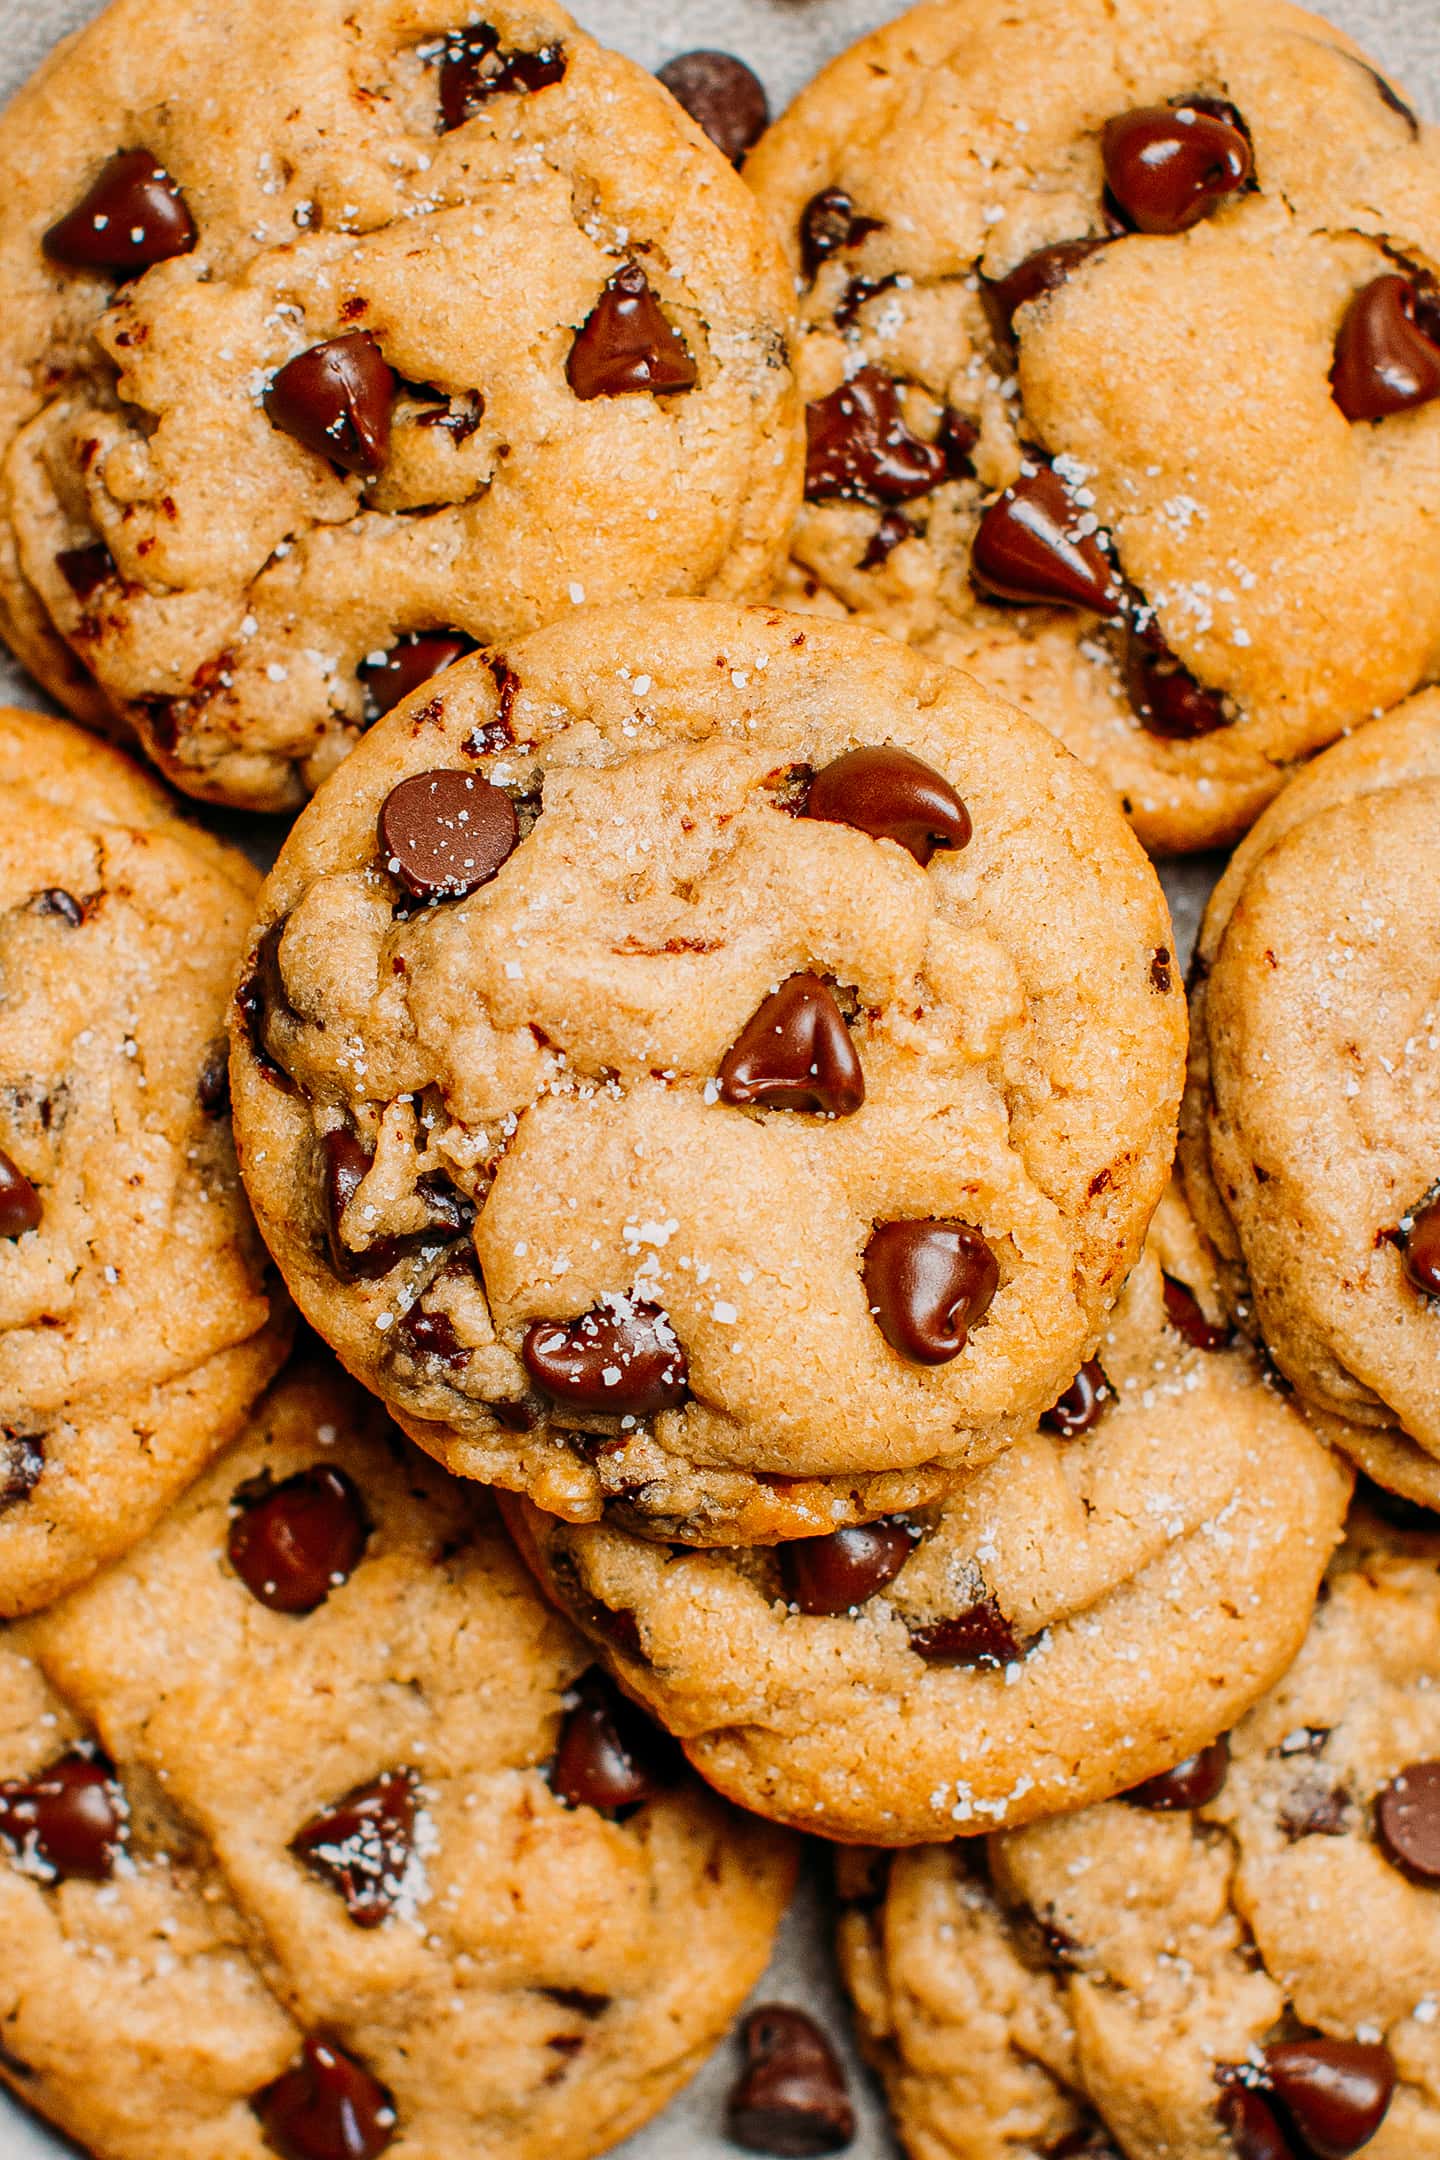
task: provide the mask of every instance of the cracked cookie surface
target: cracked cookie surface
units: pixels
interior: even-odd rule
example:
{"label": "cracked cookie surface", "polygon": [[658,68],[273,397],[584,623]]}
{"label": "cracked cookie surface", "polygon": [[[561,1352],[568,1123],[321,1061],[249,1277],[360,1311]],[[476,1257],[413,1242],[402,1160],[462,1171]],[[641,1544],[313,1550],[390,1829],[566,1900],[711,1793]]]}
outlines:
{"label": "cracked cookie surface", "polygon": [[0,711],[0,1359],[0,1614],[33,1610],[124,1550],[233,1434],[284,1354],[288,1308],[240,1188],[227,1115],[225,1015],[259,881],[245,858],[179,818],[165,793],[127,759],[65,722],[15,709]]}
{"label": "cracked cookie surface", "polygon": [[1165,1184],[1185,1023],[1163,895],[1106,792],[1050,736],[958,675],[852,627],[693,602],[587,614],[459,667],[376,729],[295,828],[266,887],[234,1028],[233,1074],[243,1170],[268,1238],[303,1310],[412,1435],[450,1464],[578,1521],[614,1511],[643,1532],[702,1544],[786,1538],[906,1505],[939,1489],[944,1466],[984,1461],[1059,1394],[1099,1335]]}
{"label": "cracked cookie surface", "polygon": [[810,477],[781,601],[857,614],[974,673],[1041,719],[1114,785],[1147,846],[1162,852],[1231,842],[1250,824],[1294,763],[1433,677],[1440,660],[1440,543],[1428,512],[1440,467],[1440,142],[1335,28],[1283,5],[1139,0],[944,0],[880,28],[827,68],[760,143],[745,168],[787,246],[804,294],[798,367],[810,411]]}
{"label": "cracked cookie surface", "polygon": [[44,66],[0,122],[0,267],[8,296],[0,416],[0,627],[26,665],[81,719],[131,730],[175,783],[204,798],[266,809],[297,805],[400,692],[461,652],[592,602],[674,592],[749,593],[774,571],[800,486],[800,420],[786,346],[794,307],[765,218],[725,160],[644,70],[599,46],[548,0],[496,5],[481,22],[430,0],[316,0],[286,32],[294,105],[274,87],[273,17],[259,0],[215,0],[205,8],[119,0]]}
{"label": "cracked cookie surface", "polygon": [[[483,1495],[413,1452],[372,1402],[319,1364],[282,1378],[239,1441],[126,1560],[50,1613],[0,1633],[0,2080],[105,2160],[334,2160],[585,2159],[647,2119],[710,2051],[763,1967],[794,1873],[788,1840],[728,1810],[603,1693],[583,1642],[539,1601]],[[107,2076],[95,2077],[95,2033],[104,2031]]]}

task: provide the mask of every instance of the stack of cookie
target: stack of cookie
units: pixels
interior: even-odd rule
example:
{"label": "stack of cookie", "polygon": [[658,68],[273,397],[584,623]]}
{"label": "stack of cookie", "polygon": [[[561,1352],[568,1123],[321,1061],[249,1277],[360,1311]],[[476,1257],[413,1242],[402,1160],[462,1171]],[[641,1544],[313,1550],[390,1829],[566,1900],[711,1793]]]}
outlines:
{"label": "stack of cookie", "polygon": [[[73,718],[137,743],[176,788],[236,810],[299,811],[265,880],[120,753],[59,719],[0,715],[0,2041],[0,2081],[104,2160],[589,2160],[656,2113],[728,2027],[766,1962],[805,1830],[840,1844],[841,1962],[915,2160],[1440,2157],[1440,691],[1440,562],[1430,504],[1440,453],[1440,144],[1343,37],[1275,0],[936,0],[860,43],[759,140],[764,95],[726,56],[691,56],[659,85],[541,0],[456,23],[415,0],[313,0],[294,32],[281,114],[258,0],[115,0],[0,119],[0,270],[9,298],[0,625]],[[855,2118],[825,2038],[792,2006],[752,2014],[730,2135],[777,2155],[840,2150]],[[1191,999],[1152,852],[1238,843],[1202,927]]]}

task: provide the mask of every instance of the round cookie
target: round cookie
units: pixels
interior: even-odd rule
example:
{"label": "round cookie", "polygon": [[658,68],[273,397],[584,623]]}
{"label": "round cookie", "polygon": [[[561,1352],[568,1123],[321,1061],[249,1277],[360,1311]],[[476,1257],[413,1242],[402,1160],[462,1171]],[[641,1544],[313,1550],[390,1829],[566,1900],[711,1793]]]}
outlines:
{"label": "round cookie", "polygon": [[591,613],[455,668],[376,729],[296,825],[267,884],[235,1016],[233,1076],[243,1170],[264,1231],[303,1311],[413,1436],[459,1472],[517,1491],[572,1521],[612,1514],[647,1534],[698,1544],[770,1541],[893,1511],[937,1491],[945,1468],[983,1461],[1059,1394],[1096,1341],[1166,1179],[1186,1021],[1163,894],[1105,790],[1040,729],[967,681],[869,632],[699,601]]}
{"label": "round cookie", "polygon": [[893,1857],[848,1855],[842,1870],[841,1954],[867,2044],[885,2079],[903,2143],[914,2160],[1222,2160],[1302,2160],[1364,2151],[1367,2160],[1431,2160],[1440,2147],[1440,1701],[1432,1681],[1440,1651],[1440,1521],[1427,1536],[1402,1537],[1367,1526],[1339,1557],[1299,1661],[1220,1747],[1131,1798],[992,1839],[988,1847],[934,1847]]}
{"label": "round cookie", "polygon": [[799,372],[811,419],[807,493],[785,594],[827,609],[847,608],[977,675],[1041,719],[1117,788],[1144,842],[1158,852],[1215,845],[1238,837],[1300,759],[1428,679],[1440,652],[1440,535],[1428,511],[1440,477],[1440,140],[1332,26],[1273,0],[939,0],[874,31],[821,73],[757,147],[745,168],[787,246],[804,294]]}
{"label": "round cookie", "polygon": [[0,1265],[0,1615],[34,1610],[127,1548],[235,1432],[284,1354],[289,1310],[256,1233],[237,1175],[227,1112],[224,1018],[259,880],[244,857],[178,818],[164,792],[128,760],[62,720],[0,709]]}
{"label": "round cookie", "polygon": [[545,1587],[589,1634],[617,1679],[680,1738],[696,1767],[725,1793],[761,1813],[840,1839],[899,1845],[980,1833],[1105,1798],[1206,1745],[1282,1673],[1304,1634],[1321,1574],[1340,1531],[1351,1479],[1205,1310],[1215,1291],[1198,1239],[1177,1200],[1167,1199],[1098,1355],[1041,1428],[933,1505],[877,1525],[770,1549],[678,1554],[610,1528],[568,1526],[514,1501],[505,1512]]}
{"label": "round cookie", "polygon": [[266,0],[120,0],[55,54],[0,119],[0,280],[7,295],[0,402],[0,627],[21,658],[77,717],[132,730],[176,784],[205,799],[273,810],[298,804],[398,696],[483,640],[514,636],[579,604],[675,593],[744,594],[769,582],[799,495],[802,434],[787,349],[794,305],[778,247],[737,174],[650,75],[600,46],[549,0],[498,0],[482,19],[417,0],[311,0],[287,27],[283,88],[275,75],[275,17]]}
{"label": "round cookie", "polygon": [[[327,1367],[294,1372],[265,1400],[248,1431],[125,1561],[52,1612],[0,1634],[0,2079],[103,2160],[378,2160],[578,2160],[606,2149],[655,2112],[710,2051],[762,1970],[794,1876],[788,1841],[708,1795],[654,1730],[607,1692],[581,1640],[538,1600],[483,1494],[412,1453],[370,1402]],[[96,2032],[104,2031],[106,2076],[95,2076]]]}
{"label": "round cookie", "polygon": [[1261,1332],[1276,1363],[1332,1436],[1379,1481],[1425,1504],[1440,1505],[1440,931],[1440,692],[1425,692],[1333,748],[1292,782],[1235,854],[1209,904],[1200,937],[1182,1157],[1189,1195],[1225,1263],[1231,1306]]}

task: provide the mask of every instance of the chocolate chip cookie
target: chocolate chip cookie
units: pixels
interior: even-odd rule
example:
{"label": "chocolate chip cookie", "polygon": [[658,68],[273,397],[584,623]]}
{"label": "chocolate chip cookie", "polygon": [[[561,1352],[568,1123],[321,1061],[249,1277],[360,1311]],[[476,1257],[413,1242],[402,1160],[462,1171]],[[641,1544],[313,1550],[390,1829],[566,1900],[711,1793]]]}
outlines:
{"label": "chocolate chip cookie", "polygon": [[676,1734],[707,1779],[750,1808],[837,1838],[895,1845],[979,1833],[1106,1797],[1207,1744],[1281,1674],[1301,1640],[1343,1517],[1351,1479],[1223,1327],[1199,1239],[1178,1200],[1168,1197],[1100,1350],[1032,1434],[928,1508],[770,1549],[679,1554],[611,1528],[565,1525],[518,1501],[505,1512],[545,1587],[588,1634],[623,1685]]}
{"label": "chocolate chip cookie", "polygon": [[229,1125],[224,1019],[259,881],[244,858],[178,818],[164,792],[127,759],[63,721],[0,709],[0,1528],[0,1615],[32,1611],[125,1550],[236,1431],[285,1352],[288,1308],[241,1193]]}
{"label": "chocolate chip cookie", "polygon": [[0,2079],[104,2160],[263,2160],[585,2160],[649,2117],[710,2051],[763,1967],[794,1871],[787,1840],[707,1795],[669,1744],[598,1675],[582,1642],[536,1596],[483,1495],[409,1450],[378,1409],[326,1366],[283,1379],[243,1436],[125,1561],[49,1614],[0,1635]]}
{"label": "chocolate chip cookie", "polygon": [[1440,143],[1338,30],[1268,0],[941,0],[879,29],[826,69],[754,151],[746,171],[773,215],[804,289],[800,375],[809,406],[808,500],[794,539],[794,592],[821,607],[850,609],[974,672],[1043,720],[1117,788],[1147,846],[1165,852],[1235,839],[1300,759],[1427,680],[1440,644],[1440,534],[1429,511],[1440,475]]}
{"label": "chocolate chip cookie", "polygon": [[1231,1308],[1262,1333],[1276,1363],[1331,1433],[1380,1482],[1425,1503],[1440,1504],[1440,925],[1440,693],[1428,691],[1330,750],[1289,786],[1237,851],[1211,901],[1201,933],[1183,1160],[1190,1195],[1225,1261]]}
{"label": "chocolate chip cookie", "polygon": [[722,1544],[809,1535],[927,1498],[950,1467],[983,1461],[1062,1391],[1093,1346],[1139,1247],[1168,1169],[1185,1018],[1163,895],[1107,792],[1042,730],[973,684],[868,631],[710,603],[673,602],[647,610],[594,611],[459,665],[376,728],[295,828],[267,885],[234,1017],[234,1087],[243,1169],[266,1236],[305,1313],[412,1435],[458,1471],[518,1491],[572,1521],[614,1515],[655,1536]]}
{"label": "chocolate chip cookie", "polygon": [[274,10],[262,0],[120,0],[54,57],[0,119],[0,268],[8,327],[0,336],[0,630],[47,687],[82,719],[124,723],[179,786],[210,800],[271,809],[297,804],[399,696],[484,640],[514,635],[582,603],[678,592],[746,593],[769,580],[800,491],[803,434],[787,350],[794,295],[764,218],[727,162],[643,69],[601,48],[549,0],[500,0],[483,15],[406,0],[312,0],[285,26],[284,91],[277,86]]}
{"label": "chocolate chip cookie", "polygon": [[1367,2160],[1418,2160],[1440,2151],[1440,1660],[1440,1535],[1376,1538],[1367,1530],[1340,1555],[1298,1663],[1222,1744],[1110,1804],[971,1846],[845,1859],[841,1953],[871,2049],[884,2074],[905,2145],[917,2160],[1069,2160],[1312,2160],[1364,2152]]}

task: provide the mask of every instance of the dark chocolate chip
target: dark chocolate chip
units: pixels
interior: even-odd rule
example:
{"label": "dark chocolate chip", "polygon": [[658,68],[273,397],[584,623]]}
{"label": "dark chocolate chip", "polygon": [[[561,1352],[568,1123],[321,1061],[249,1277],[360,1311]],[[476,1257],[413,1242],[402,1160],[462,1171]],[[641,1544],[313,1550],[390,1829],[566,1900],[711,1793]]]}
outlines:
{"label": "dark chocolate chip", "polygon": [[1250,181],[1254,168],[1253,152],[1243,129],[1196,100],[1177,105],[1138,108],[1107,122],[1103,137],[1103,162],[1110,199],[1131,227],[1148,234],[1175,234],[1195,225]]}
{"label": "dark chocolate chip", "polygon": [[543,1987],[537,1991],[561,2007],[569,2010],[592,2021],[604,2014],[609,2008],[613,1999],[610,1995],[574,1987]]}
{"label": "dark chocolate chip", "polygon": [[1225,1785],[1229,1766],[1229,1742],[1223,1736],[1204,1749],[1182,1761],[1169,1771],[1154,1776],[1129,1790],[1125,1796],[1132,1804],[1157,1812],[1178,1812],[1198,1809],[1216,1798]]}
{"label": "dark chocolate chip", "polygon": [[414,1852],[417,1778],[411,1770],[388,1770],[375,1781],[357,1787],[306,1823],[291,1842],[291,1850],[309,1869],[341,1894],[351,1920],[362,1929],[377,1928],[396,1908],[404,1893],[406,1875]]}
{"label": "dark chocolate chip", "polygon": [[272,423],[306,447],[352,473],[373,476],[383,469],[388,453],[395,377],[369,332],[353,332],[325,341],[301,353],[276,372],[265,393],[265,409]]}
{"label": "dark chocolate chip", "polygon": [[1231,2141],[1238,2160],[1298,2160],[1271,2104],[1260,2091],[1237,2082],[1226,2085],[1217,2104],[1217,2114]]}
{"label": "dark chocolate chip", "polygon": [[534,94],[563,80],[568,60],[563,45],[547,45],[532,51],[499,49],[499,35],[490,24],[474,23],[448,34],[438,57],[439,71],[440,132],[448,132],[469,120],[493,96],[510,93]]}
{"label": "dark chocolate chip", "polygon": [[1098,1361],[1086,1360],[1067,1390],[1040,1420],[1042,1427],[1065,1438],[1074,1437],[1093,1429],[1114,1397]]}
{"label": "dark chocolate chip", "polygon": [[676,1781],[680,1768],[675,1745],[597,1669],[592,1667],[577,1684],[575,1705],[564,1716],[550,1773],[551,1788],[569,1807],[589,1807],[622,1821]]}
{"label": "dark chocolate chip", "polygon": [[248,968],[236,992],[236,1013],[259,1069],[270,1083],[290,1095],[298,1092],[294,1080],[270,1050],[269,1024],[276,1011],[292,1011],[284,985],[278,953],[287,922],[283,917],[269,925],[258,942]]}
{"label": "dark chocolate chip", "polygon": [[229,1104],[229,1080],[228,1047],[223,1039],[209,1046],[197,1080],[196,1096],[199,1106],[207,1116],[218,1116]]}
{"label": "dark chocolate chip", "polygon": [[115,575],[116,565],[108,547],[102,542],[97,542],[61,551],[56,557],[56,564],[72,592],[83,602],[88,601],[98,589]]}
{"label": "dark chocolate chip", "polygon": [[680,54],[658,70],[658,79],[728,159],[738,165],[769,123],[769,108],[764,86],[744,62],[727,53],[704,49]]}
{"label": "dark chocolate chip", "polygon": [[403,635],[381,658],[364,660],[358,670],[375,717],[383,717],[412,692],[476,649],[475,641],[460,631],[449,630]]}
{"label": "dark chocolate chip", "polygon": [[327,1243],[331,1267],[343,1280],[376,1280],[390,1271],[415,1244],[415,1238],[392,1235],[378,1237],[362,1250],[355,1250],[345,1242],[343,1227],[346,1211],[373,1164],[373,1156],[356,1132],[346,1126],[333,1128],[321,1136],[322,1188]]}
{"label": "dark chocolate chip", "polygon": [[38,1484],[45,1467],[45,1435],[20,1432],[8,1427],[0,1427],[0,1514],[28,1499]]}
{"label": "dark chocolate chip", "polygon": [[85,918],[85,909],[81,902],[63,888],[51,887],[40,890],[34,897],[33,905],[41,915],[61,918],[72,929],[81,927]]}
{"label": "dark chocolate chip", "polygon": [[727,2132],[732,2141],[748,2151],[802,2158],[841,2151],[855,2138],[856,2120],[841,2062],[820,2028],[802,2011],[788,2006],[766,2005],[748,2013],[740,2030],[745,2062],[727,2103]]}
{"label": "dark chocolate chip", "polygon": [[947,467],[953,478],[973,473],[971,455],[979,441],[980,431],[976,424],[952,406],[945,406],[936,440],[946,457]]}
{"label": "dark chocolate chip", "polygon": [[902,1221],[877,1224],[867,1245],[862,1266],[865,1289],[872,1316],[892,1348],[913,1362],[934,1366],[951,1360],[965,1349],[969,1333],[988,1313],[999,1283],[998,1266],[991,1248],[977,1228],[958,1222]]}
{"label": "dark chocolate chip", "polygon": [[414,775],[398,783],[387,796],[379,817],[379,842],[384,863],[412,898],[422,901],[462,898],[495,877],[518,843],[519,833],[514,804],[504,791],[477,775],[444,768]]}
{"label": "dark chocolate chip", "polygon": [[14,1240],[38,1227],[43,1217],[43,1203],[35,1186],[6,1152],[0,1148],[0,1240]]}
{"label": "dark chocolate chip", "polygon": [[1440,1885],[1440,1759],[1410,1764],[1376,1799],[1375,1820],[1380,1843],[1388,1858],[1409,1876],[1425,1883]]}
{"label": "dark chocolate chip", "polygon": [[1440,395],[1440,347],[1417,315],[1417,289],[1411,280],[1393,272],[1375,279],[1354,295],[1341,322],[1330,379],[1333,396],[1342,413],[1351,421],[1373,421],[1427,404]]}
{"label": "dark chocolate chip", "polygon": [[1434,1298],[1440,1298],[1440,1198],[1436,1198],[1416,1212],[1407,1231],[1403,1234],[1402,1247],[1405,1271],[1416,1288]]}
{"label": "dark chocolate chip", "polygon": [[183,196],[172,178],[147,149],[139,148],[115,154],[74,207],[46,231],[41,245],[49,259],[76,268],[132,275],[155,263],[188,253],[196,244],[196,229]]}
{"label": "dark chocolate chip", "polygon": [[898,510],[889,510],[884,513],[859,560],[858,567],[862,570],[871,570],[881,567],[898,546],[912,536],[912,528],[907,518]]}
{"label": "dark chocolate chip", "polygon": [[1200,739],[1231,724],[1223,693],[1204,687],[1171,651],[1153,619],[1141,630],[1132,630],[1126,635],[1123,669],[1126,688],[1132,708],[1147,732],[1162,739],[1184,741]]}
{"label": "dark chocolate chip", "polygon": [[687,1361],[664,1312],[652,1304],[620,1299],[570,1320],[537,1320],[527,1329],[522,1348],[523,1361],[533,1383],[556,1402],[588,1415],[650,1416],[677,1405],[685,1396],[688,1380]]}
{"label": "dark chocolate chip", "polygon": [[1163,1276],[1163,1300],[1167,1320],[1192,1348],[1207,1352],[1216,1352],[1225,1349],[1231,1341],[1230,1328],[1210,1322],[1198,1300],[1186,1284],[1168,1273]]}
{"label": "dark chocolate chip", "polygon": [[34,1779],[0,1782],[0,1836],[29,1872],[48,1883],[74,1879],[100,1881],[109,1880],[126,1837],[124,1803],[112,1764],[96,1752],[78,1747],[65,1753]]}
{"label": "dark chocolate chip", "polygon": [[1150,968],[1150,978],[1152,986],[1158,993],[1168,994],[1173,986],[1173,957],[1168,947],[1157,947],[1153,952]]}
{"label": "dark chocolate chip", "polygon": [[257,2119],[265,2145],[282,2160],[377,2160],[391,2143],[397,2129],[397,2115],[390,2094],[367,2069],[330,2038],[316,2034],[304,2039],[299,2060],[251,2099],[250,2106]]}
{"label": "dark chocolate chip", "polygon": [[909,1626],[910,1649],[928,1662],[1004,1667],[1023,1658],[1029,1645],[1019,1637],[992,1597],[987,1596],[959,1613],[932,1623]]}
{"label": "dark chocolate chip", "polygon": [[1082,517],[1060,476],[1047,466],[1023,476],[992,503],[981,518],[972,546],[972,576],[984,594],[1017,603],[1075,606],[1113,618],[1123,604],[1120,584],[1093,531],[1082,530]]}
{"label": "dark chocolate chip", "polygon": [[835,325],[843,330],[849,329],[857,320],[861,311],[868,301],[898,285],[898,275],[888,275],[880,278],[853,276],[848,281],[843,294],[834,311]]}
{"label": "dark chocolate chip", "polygon": [[828,396],[807,406],[806,500],[847,497],[883,505],[911,500],[929,493],[950,476],[945,450],[913,435],[905,425],[896,379],[883,369],[867,365]]}
{"label": "dark chocolate chip", "polygon": [[843,1015],[826,983],[812,973],[794,973],[760,1005],[726,1054],[719,1068],[719,1094],[727,1104],[845,1116],[858,1110],[866,1099],[863,1070]]}
{"label": "dark chocolate chip", "polygon": [[1015,315],[1021,307],[1057,289],[1082,262],[1109,244],[1109,236],[1094,236],[1051,244],[1032,253],[1001,279],[984,281],[983,294],[995,328],[1008,337],[1013,335]]}
{"label": "dark chocolate chip", "polygon": [[820,192],[807,203],[800,220],[801,255],[806,276],[813,280],[820,265],[836,253],[861,245],[868,236],[883,229],[883,221],[858,214],[851,198],[843,190],[832,188]]}
{"label": "dark chocolate chip", "polygon": [[1308,2149],[1321,2160],[1345,2160],[1372,2140],[1388,2112],[1396,2081],[1396,2068],[1387,2048],[1380,2044],[1318,2037],[1272,2044],[1264,2050],[1265,2073],[1271,2094]]}
{"label": "dark chocolate chip", "polygon": [[[434,407],[412,415],[415,426],[445,432],[457,448],[477,431],[486,409],[486,400],[478,389],[456,394],[434,393],[444,401]],[[466,651],[474,648],[467,640]]]}
{"label": "dark chocolate chip", "polygon": [[1350,1824],[1352,1803],[1350,1792],[1343,1784],[1317,1790],[1312,1784],[1303,1782],[1284,1801],[1279,1811],[1280,1826],[1288,1841],[1294,1842],[1313,1836],[1339,1836],[1345,1833]]}
{"label": "dark chocolate chip", "polygon": [[639,263],[628,261],[613,275],[582,327],[577,331],[566,364],[566,378],[575,396],[583,401],[632,393],[671,394],[691,390],[698,380],[696,365],[680,333],[669,322]]}
{"label": "dark chocolate chip", "polygon": [[471,1360],[472,1352],[459,1341],[449,1316],[442,1310],[427,1311],[415,1304],[404,1314],[396,1326],[396,1335],[410,1355],[418,1360],[428,1358],[455,1370],[463,1368]]}
{"label": "dark chocolate chip", "polygon": [[937,849],[963,849],[971,839],[972,825],[966,806],[950,783],[932,767],[905,750],[889,745],[865,745],[844,753],[812,775],[802,815],[851,826],[875,838],[895,841],[925,867]]}
{"label": "dark chocolate chip", "polygon": [[359,1489],[345,1472],[326,1464],[317,1464],[276,1484],[267,1473],[236,1490],[227,1547],[230,1563],[253,1596],[269,1609],[287,1615],[305,1615],[315,1610],[352,1575],[365,1553],[371,1529]]}
{"label": "dark chocolate chip", "polygon": [[916,1547],[918,1532],[899,1518],[842,1528],[826,1536],[787,1543],[777,1550],[785,1598],[807,1616],[837,1616],[863,1604],[897,1577]]}

